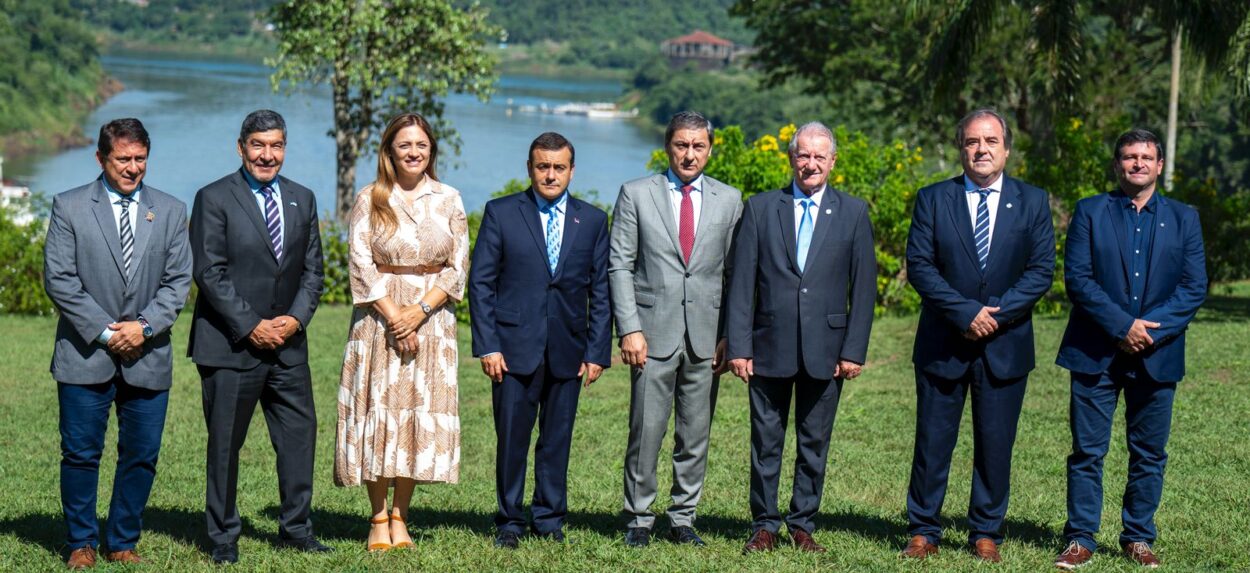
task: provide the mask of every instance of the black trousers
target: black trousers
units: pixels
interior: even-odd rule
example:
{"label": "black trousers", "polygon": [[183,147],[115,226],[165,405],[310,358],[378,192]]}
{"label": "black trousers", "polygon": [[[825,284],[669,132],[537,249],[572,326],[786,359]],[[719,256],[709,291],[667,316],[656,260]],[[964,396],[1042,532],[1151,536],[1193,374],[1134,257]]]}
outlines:
{"label": "black trousers", "polygon": [[774,534],[778,532],[782,520],[778,507],[778,492],[784,443],[792,396],[794,403],[796,453],[790,510],[785,520],[788,529],[800,529],[812,533],[814,526],[813,519],[821,503],[829,443],[843,383],[842,379],[820,380],[801,372],[793,378],[752,377],[748,386],[751,427],[751,459],[750,506],[753,518],[752,530],[764,529]]}
{"label": "black trousers", "polygon": [[256,404],[260,403],[276,455],[280,499],[279,534],[282,538],[298,539],[313,535],[310,514],[316,433],[316,420],[309,367],[305,363],[288,367],[277,364],[263,363],[251,369],[241,370],[200,366],[204,413],[208,431],[206,509],[208,537],[215,544],[235,542],[240,535],[241,523],[237,508],[237,495],[239,452],[245,440]]}

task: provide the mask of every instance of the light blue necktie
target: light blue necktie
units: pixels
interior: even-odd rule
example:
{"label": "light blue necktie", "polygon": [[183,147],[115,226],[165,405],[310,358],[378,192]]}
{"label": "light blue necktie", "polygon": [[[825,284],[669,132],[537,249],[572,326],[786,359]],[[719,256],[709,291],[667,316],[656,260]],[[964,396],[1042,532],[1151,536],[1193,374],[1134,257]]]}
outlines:
{"label": "light blue necktie", "polygon": [[800,201],[803,211],[797,233],[797,260],[800,272],[804,271],[805,264],[812,237],[813,226],[813,221],[810,209],[815,204],[809,197]]}
{"label": "light blue necktie", "polygon": [[988,203],[987,199],[991,190],[989,189],[980,189],[975,191],[980,195],[977,210],[976,221],[974,227],[974,235],[978,258],[981,271],[985,270],[988,258],[990,238],[990,221]]}
{"label": "light blue necktie", "polygon": [[546,231],[546,241],[548,262],[551,273],[554,274],[558,262],[561,246],[558,231],[558,211],[555,203],[548,203],[540,210],[547,216]]}

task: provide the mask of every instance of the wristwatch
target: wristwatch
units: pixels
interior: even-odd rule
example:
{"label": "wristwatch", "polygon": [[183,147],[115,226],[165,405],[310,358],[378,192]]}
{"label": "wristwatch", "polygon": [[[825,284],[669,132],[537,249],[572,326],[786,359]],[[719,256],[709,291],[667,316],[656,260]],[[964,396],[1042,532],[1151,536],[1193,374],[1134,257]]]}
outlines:
{"label": "wristwatch", "polygon": [[142,334],[145,339],[149,339],[154,335],[154,330],[144,317],[140,316],[136,319],[142,328]]}
{"label": "wristwatch", "polygon": [[433,309],[430,305],[423,301],[419,301],[418,304],[419,306],[427,316],[431,314]]}

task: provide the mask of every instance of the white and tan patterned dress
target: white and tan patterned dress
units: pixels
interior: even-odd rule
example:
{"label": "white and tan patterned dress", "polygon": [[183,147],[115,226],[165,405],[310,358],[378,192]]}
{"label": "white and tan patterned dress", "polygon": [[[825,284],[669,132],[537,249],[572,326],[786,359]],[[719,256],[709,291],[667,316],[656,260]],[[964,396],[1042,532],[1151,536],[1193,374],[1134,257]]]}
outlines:
{"label": "white and tan patterned dress", "polygon": [[[458,353],[454,304],[462,298],[468,271],[469,244],[466,216],[458,190],[427,178],[410,207],[399,188],[394,189],[389,202],[398,219],[398,228],[388,235],[374,234],[370,222],[370,186],[359,193],[350,216],[350,282],[355,308],[346,347],[339,392],[334,476],[336,485],[347,486],[399,477],[425,482],[459,482],[460,440],[457,380]],[[439,287],[451,297],[418,328],[418,352],[402,356],[388,340],[386,323],[369,303],[388,296],[399,306],[416,304],[432,287]],[[433,274],[391,274],[379,272],[378,265],[411,267],[418,266],[443,267]]]}

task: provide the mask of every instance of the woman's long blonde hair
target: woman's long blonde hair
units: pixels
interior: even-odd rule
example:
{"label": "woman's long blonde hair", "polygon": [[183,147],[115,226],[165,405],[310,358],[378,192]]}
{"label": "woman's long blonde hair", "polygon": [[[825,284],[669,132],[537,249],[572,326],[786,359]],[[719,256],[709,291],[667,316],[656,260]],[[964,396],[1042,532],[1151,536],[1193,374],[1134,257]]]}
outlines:
{"label": "woman's long blonde hair", "polygon": [[414,113],[403,113],[390,121],[383,133],[378,154],[378,162],[376,178],[370,189],[371,208],[370,217],[371,227],[384,234],[392,231],[398,227],[397,215],[388,202],[397,179],[391,147],[399,131],[414,125],[423,131],[431,143],[425,174],[430,180],[437,181],[436,168],[438,153],[438,143],[434,136],[430,125],[421,115]]}

